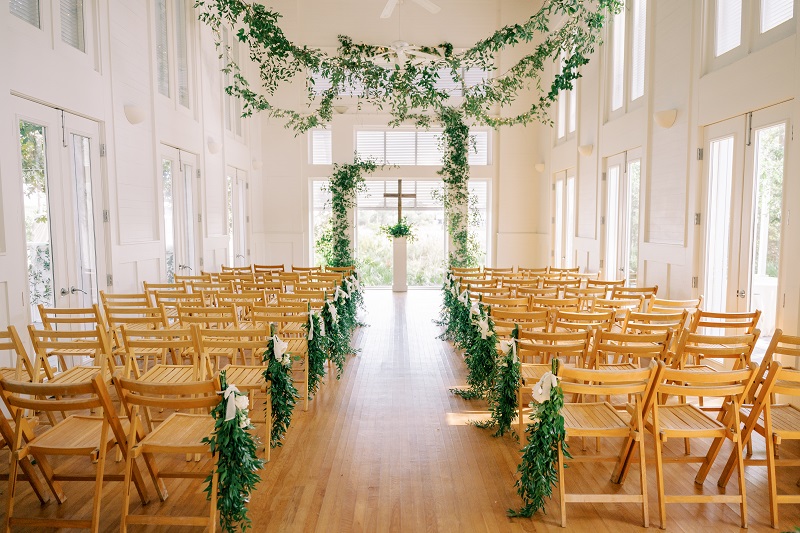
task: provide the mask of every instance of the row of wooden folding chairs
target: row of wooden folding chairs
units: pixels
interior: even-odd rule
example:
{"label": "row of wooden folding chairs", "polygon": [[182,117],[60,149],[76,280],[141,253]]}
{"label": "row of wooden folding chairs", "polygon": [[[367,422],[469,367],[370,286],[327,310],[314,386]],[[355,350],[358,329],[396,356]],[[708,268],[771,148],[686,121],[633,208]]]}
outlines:
{"label": "row of wooden folding chairs", "polygon": [[[36,383],[0,378],[0,394],[14,425],[0,411],[0,428],[13,428],[10,436],[3,435],[12,451],[10,464],[4,530],[14,527],[43,528],[83,528],[98,532],[104,513],[102,503],[107,481],[123,481],[122,531],[130,524],[207,526],[213,532],[218,522],[216,504],[218,479],[209,446],[201,440],[212,434],[215,422],[208,412],[222,400],[218,378],[175,384],[137,382],[117,375],[112,379],[122,406],[119,412],[112,403],[106,380],[97,374],[85,380],[72,383]],[[174,508],[160,515],[130,513],[130,485],[132,481],[143,506],[149,502],[150,494],[138,461],[139,456],[143,461],[160,500],[165,501],[168,495],[164,478],[212,478],[209,509],[205,516],[179,516]],[[67,498],[61,484],[66,481],[95,481],[89,517],[77,518],[73,517],[84,502],[76,501],[75,510],[45,517],[15,513],[20,469],[44,504],[50,499],[43,489],[45,484],[61,505]],[[178,455],[204,455],[209,458],[209,467],[200,472],[193,465],[182,471],[166,471],[156,464],[156,454]],[[38,435],[31,433],[26,411],[69,414],[64,419]],[[76,473],[74,463],[70,472],[63,472],[50,465],[50,457],[86,457],[88,470],[94,464],[94,472]],[[163,408],[173,413],[156,428],[148,430],[139,419],[140,407]],[[115,449],[125,461],[124,476],[106,474],[106,456]],[[203,411],[192,414],[175,410]]]}
{"label": "row of wooden folding chairs", "polygon": [[[455,275],[473,275],[477,274],[494,275],[520,274],[541,275],[549,274],[566,275],[576,275],[580,274],[580,267],[555,267],[551,266],[541,267],[530,267],[519,266],[515,267],[451,267],[450,271]],[[587,273],[588,276],[595,276],[599,273]]]}
{"label": "row of wooden folding chairs", "polygon": [[[560,384],[565,396],[565,403],[561,411],[567,438],[623,438],[625,445],[616,454],[579,454],[571,447],[571,459],[566,459],[560,444],[558,452],[558,475],[562,526],[566,526],[566,505],[573,502],[620,503],[635,503],[641,507],[643,526],[649,527],[649,512],[646,475],[645,431],[653,435],[660,524],[666,528],[666,505],[673,503],[730,503],[739,505],[741,527],[747,527],[747,501],[742,462],[743,456],[739,410],[746,392],[751,386],[757,374],[755,365],[739,370],[702,373],[666,367],[663,361],[658,361],[646,368],[622,369],[587,369],[562,366],[559,370]],[[711,438],[731,441],[739,479],[739,494],[696,494],[693,489],[682,494],[667,494],[664,481],[664,464],[673,462],[684,463],[692,459],[702,462],[701,470],[712,466],[720,449],[712,447],[705,455],[695,458],[665,456],[664,445],[669,438]],[[634,494],[613,489],[607,494],[568,491],[564,468],[567,463],[587,462],[592,464],[606,461],[615,463],[614,474],[618,483],[625,480],[617,476],[625,467],[625,473],[638,453],[639,491]],[[687,396],[713,398],[722,402],[723,411],[710,413],[685,400]]]}

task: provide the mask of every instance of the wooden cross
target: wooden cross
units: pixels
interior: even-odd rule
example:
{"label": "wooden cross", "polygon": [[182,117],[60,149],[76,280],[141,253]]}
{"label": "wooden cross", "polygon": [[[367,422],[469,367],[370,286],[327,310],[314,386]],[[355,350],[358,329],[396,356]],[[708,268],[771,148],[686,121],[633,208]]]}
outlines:
{"label": "wooden cross", "polygon": [[398,193],[384,193],[384,198],[398,198],[398,223],[400,223],[402,219],[402,198],[416,198],[417,194],[402,194],[402,179],[398,179]]}

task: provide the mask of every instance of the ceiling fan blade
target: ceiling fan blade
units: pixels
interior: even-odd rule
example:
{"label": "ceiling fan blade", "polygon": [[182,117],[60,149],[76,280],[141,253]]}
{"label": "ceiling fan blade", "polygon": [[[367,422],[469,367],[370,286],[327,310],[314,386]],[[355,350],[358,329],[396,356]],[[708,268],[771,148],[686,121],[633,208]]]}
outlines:
{"label": "ceiling fan blade", "polygon": [[388,0],[386,5],[383,10],[380,16],[383,19],[390,18],[393,12],[399,1],[400,0]]}
{"label": "ceiling fan blade", "polygon": [[411,0],[413,1],[431,13],[434,14],[438,13],[442,9],[438,5],[434,3],[429,0]]}

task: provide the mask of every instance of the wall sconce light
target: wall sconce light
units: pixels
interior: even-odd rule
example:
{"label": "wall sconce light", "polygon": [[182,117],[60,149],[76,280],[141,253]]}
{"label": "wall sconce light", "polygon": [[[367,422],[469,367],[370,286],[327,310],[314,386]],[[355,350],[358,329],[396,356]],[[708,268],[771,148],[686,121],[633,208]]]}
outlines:
{"label": "wall sconce light", "polygon": [[654,112],[653,117],[656,124],[662,128],[669,128],[673,126],[676,120],[677,114],[677,109],[668,109]]}
{"label": "wall sconce light", "polygon": [[339,105],[333,107],[335,111],[339,114],[344,114],[348,111],[349,107],[345,105]]}
{"label": "wall sconce light", "polygon": [[539,173],[542,173],[545,169],[545,163],[538,163],[534,165],[535,170]]}
{"label": "wall sconce light", "polygon": [[207,139],[207,145],[208,149],[211,154],[216,154],[220,152],[221,148],[221,144],[213,137],[209,136]]}
{"label": "wall sconce light", "polygon": [[594,148],[593,144],[586,144],[578,147],[578,151],[580,155],[586,157],[590,156],[593,152],[593,148]]}
{"label": "wall sconce light", "polygon": [[263,165],[261,160],[257,158],[253,158],[252,161],[252,168],[255,170],[259,170],[261,169]]}
{"label": "wall sconce light", "polygon": [[133,125],[138,124],[144,121],[146,117],[146,111],[144,107],[140,105],[132,104],[125,104],[123,107],[124,113],[128,122]]}

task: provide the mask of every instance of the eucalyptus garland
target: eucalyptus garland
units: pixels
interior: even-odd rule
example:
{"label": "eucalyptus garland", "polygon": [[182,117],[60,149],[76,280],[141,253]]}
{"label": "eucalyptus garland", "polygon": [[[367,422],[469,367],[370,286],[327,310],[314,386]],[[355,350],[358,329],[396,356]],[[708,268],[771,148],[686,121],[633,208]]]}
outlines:
{"label": "eucalyptus garland", "polygon": [[514,436],[518,438],[513,429],[512,423],[517,413],[517,396],[521,379],[520,371],[521,365],[517,353],[516,340],[518,336],[518,326],[512,331],[512,340],[500,342],[501,355],[497,364],[497,371],[489,393],[488,401],[491,414],[491,420],[477,425],[485,428],[494,427],[498,428],[493,436],[500,437],[510,431]]}
{"label": "eucalyptus garland", "polygon": [[[450,42],[421,48],[433,58],[422,62],[409,58],[401,64],[380,64],[376,57],[393,51],[390,47],[356,43],[348,36],[339,36],[339,46],[335,55],[289,41],[279,24],[280,14],[259,2],[240,0],[196,0],[200,20],[212,28],[226,74],[231,74],[232,84],[224,90],[242,100],[244,117],[260,111],[282,120],[298,133],[330,123],[338,94],[354,94],[360,106],[366,103],[381,109],[388,108],[395,125],[410,119],[420,126],[429,126],[432,112],[435,116],[459,98],[462,113],[472,121],[494,127],[539,121],[549,123],[548,111],[561,89],[570,89],[599,42],[601,30],[608,15],[620,11],[622,0],[547,0],[526,21],[501,28],[463,52],[456,52]],[[249,58],[258,67],[261,89],[253,89],[231,56],[222,38],[222,25],[234,28],[236,38],[249,50]],[[279,86],[292,82],[299,73],[307,78],[307,107],[303,112],[274,105],[271,101]],[[495,70],[501,52],[518,46],[525,49],[519,60],[507,70],[472,85],[465,83],[464,72],[473,67]],[[509,108],[522,93],[534,95],[532,104],[519,113],[498,114],[499,110]],[[546,66],[562,53],[567,54],[562,69],[549,83],[543,79]],[[460,94],[437,88],[437,81],[445,74],[460,85]],[[324,78],[331,86],[321,91],[314,87],[314,75]]]}
{"label": "eucalyptus garland", "polygon": [[341,377],[344,367],[346,356],[350,350],[349,345],[349,335],[344,331],[339,319],[339,311],[335,302],[326,302],[323,306],[320,314],[324,322],[327,340],[327,355],[329,360],[336,366],[337,372],[337,381]]}
{"label": "eucalyptus garland", "polygon": [[[211,437],[204,438],[202,442],[209,444],[211,452],[217,457],[215,470],[218,475],[217,506],[221,529],[226,532],[245,531],[251,527],[247,506],[251,494],[260,480],[258,471],[263,469],[264,461],[256,456],[258,445],[257,441],[249,431],[254,429],[248,416],[249,400],[248,396],[240,392],[233,386],[226,383],[226,371],[222,370],[219,377],[224,399],[210,411],[216,423]],[[212,488],[212,475],[205,479],[206,486],[204,490],[210,500]]]}
{"label": "eucalyptus garland", "polygon": [[435,320],[435,324],[445,329],[437,338],[446,341],[453,341],[455,337],[455,323],[452,319],[456,305],[459,305],[458,297],[460,284],[456,278],[448,270],[442,287],[443,299],[442,310],[441,308],[439,319]]}
{"label": "eucalyptus garland", "polygon": [[570,458],[561,410],[564,404],[563,392],[556,379],[559,362],[555,357],[552,362],[552,373],[546,374],[536,387],[549,388],[549,399],[542,398],[531,415],[532,423],[527,425],[526,432],[528,441],[522,450],[522,459],[517,469],[520,475],[515,484],[518,493],[524,502],[520,510],[508,509],[509,516],[529,517],[545,507],[545,500],[552,497],[552,489],[558,482],[558,447],[560,443],[565,458]]}
{"label": "eucalyptus garland", "polygon": [[370,173],[376,170],[377,166],[374,162],[361,160],[356,153],[353,164],[334,164],[333,173],[327,187],[331,195],[330,204],[332,212],[332,218],[329,225],[325,227],[316,244],[318,250],[323,256],[327,265],[336,267],[349,266],[354,264],[353,252],[350,237],[350,211],[356,207],[357,194],[364,189],[364,174]]}
{"label": "eucalyptus garland", "polygon": [[315,396],[326,373],[325,366],[325,360],[327,359],[328,345],[324,329],[324,320],[319,314],[309,309],[309,322],[305,324],[306,333],[308,342],[308,381],[309,397]]}
{"label": "eucalyptus garland", "polygon": [[497,369],[496,359],[497,355],[497,338],[494,331],[494,325],[489,315],[488,307],[479,302],[474,302],[469,308],[469,326],[470,338],[466,346],[465,360],[468,370],[467,381],[469,389],[453,389],[454,393],[467,399],[482,398],[492,389]]}
{"label": "eucalyptus garland", "polygon": [[270,384],[270,388],[272,415],[271,448],[282,446],[282,440],[290,424],[294,408],[299,394],[293,383],[291,354],[286,351],[287,347],[285,342],[280,339],[274,334],[269,340],[267,348],[263,355],[263,362],[266,366],[263,374],[265,381]]}

